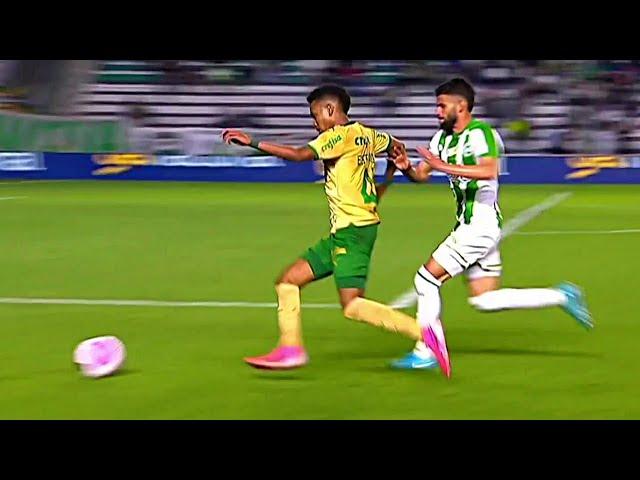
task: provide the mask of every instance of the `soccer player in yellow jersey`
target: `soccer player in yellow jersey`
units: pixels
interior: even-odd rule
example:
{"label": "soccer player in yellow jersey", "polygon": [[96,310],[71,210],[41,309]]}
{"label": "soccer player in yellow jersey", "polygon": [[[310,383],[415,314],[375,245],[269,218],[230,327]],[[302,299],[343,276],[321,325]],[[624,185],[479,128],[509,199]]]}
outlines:
{"label": "soccer player in yellow jersey", "polygon": [[421,340],[421,331],[415,319],[384,305],[364,298],[371,257],[380,221],[377,206],[381,196],[391,182],[396,166],[389,161],[383,185],[374,184],[375,156],[386,151],[393,158],[405,151],[404,145],[386,133],[374,130],[348,118],[351,100],[347,92],[340,87],[328,85],[314,89],[307,98],[318,137],[307,145],[297,148],[258,140],[239,130],[227,130],[223,132],[223,141],[253,147],[271,155],[295,162],[323,160],[325,173],[325,189],[330,211],[330,235],[322,239],[285,270],[277,280],[275,287],[278,299],[278,319],[280,338],[278,346],[267,355],[245,358],[246,363],[256,368],[285,369],[301,367],[309,361],[303,345],[300,308],[300,289],[312,282],[333,275],[345,317],[403,334],[415,340]]}

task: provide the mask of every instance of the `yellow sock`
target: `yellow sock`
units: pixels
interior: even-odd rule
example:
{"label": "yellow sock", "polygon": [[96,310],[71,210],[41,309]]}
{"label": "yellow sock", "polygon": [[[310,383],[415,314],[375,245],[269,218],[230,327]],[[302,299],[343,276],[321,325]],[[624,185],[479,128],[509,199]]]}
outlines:
{"label": "yellow sock", "polygon": [[275,286],[278,298],[278,321],[280,332],[280,346],[302,346],[302,336],[300,298],[300,290],[298,286],[292,284],[282,283]]}
{"label": "yellow sock", "polygon": [[357,298],[350,302],[344,310],[344,315],[349,319],[365,322],[380,328],[404,335],[416,341],[422,339],[420,328],[416,319],[405,314],[395,310],[388,306],[363,298]]}

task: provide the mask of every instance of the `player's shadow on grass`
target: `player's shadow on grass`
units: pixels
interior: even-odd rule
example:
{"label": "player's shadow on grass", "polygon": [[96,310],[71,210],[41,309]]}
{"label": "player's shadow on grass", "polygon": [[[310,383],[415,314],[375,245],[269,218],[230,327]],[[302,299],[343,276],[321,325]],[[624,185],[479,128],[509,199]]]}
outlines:
{"label": "player's shadow on grass", "polygon": [[585,352],[554,350],[517,349],[511,348],[482,348],[464,347],[462,348],[453,348],[449,350],[452,355],[460,354],[463,355],[494,355],[517,356],[537,356],[560,357],[589,358],[597,358],[602,356],[595,353]]}
{"label": "player's shadow on grass", "polygon": [[135,369],[130,369],[126,368],[128,369],[123,369],[116,372],[114,374],[103,378],[115,378],[124,376],[135,375],[141,373],[141,370]]}
{"label": "player's shadow on grass", "polygon": [[[84,379],[79,372],[73,368],[59,368],[55,369],[37,371],[27,372],[22,374],[8,375],[0,376],[0,382],[4,381],[23,380],[27,378],[33,378],[44,377],[52,375],[57,375],[64,374],[77,377]],[[109,378],[118,377],[125,375],[139,374],[140,370],[124,369],[112,375],[100,378],[101,379],[93,379],[86,377],[87,380],[104,380]]]}
{"label": "player's shadow on grass", "polygon": [[291,370],[293,371],[257,371],[252,373],[253,377],[260,380],[273,381],[307,381],[314,380],[314,378],[309,377],[307,373],[302,371],[298,372]]}
{"label": "player's shadow on grass", "polygon": [[110,379],[113,379],[125,376],[134,375],[141,373],[141,370],[135,369],[123,369],[118,371],[113,374],[95,379],[94,379],[87,377],[88,380],[97,380],[106,381]]}

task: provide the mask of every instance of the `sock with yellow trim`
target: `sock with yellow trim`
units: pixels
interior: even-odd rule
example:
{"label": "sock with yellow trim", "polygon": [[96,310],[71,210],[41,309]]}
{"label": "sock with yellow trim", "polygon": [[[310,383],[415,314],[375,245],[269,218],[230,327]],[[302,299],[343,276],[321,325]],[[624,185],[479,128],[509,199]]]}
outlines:
{"label": "sock with yellow trim", "polygon": [[345,317],[349,319],[364,322],[389,331],[401,334],[415,340],[421,340],[421,330],[416,319],[405,314],[395,310],[388,306],[363,298],[356,298],[348,304],[344,310]]}
{"label": "sock with yellow trim", "polygon": [[284,346],[302,346],[301,306],[300,305],[300,290],[298,286],[291,284],[281,283],[275,286],[278,299],[278,321],[280,332],[280,340],[279,345]]}

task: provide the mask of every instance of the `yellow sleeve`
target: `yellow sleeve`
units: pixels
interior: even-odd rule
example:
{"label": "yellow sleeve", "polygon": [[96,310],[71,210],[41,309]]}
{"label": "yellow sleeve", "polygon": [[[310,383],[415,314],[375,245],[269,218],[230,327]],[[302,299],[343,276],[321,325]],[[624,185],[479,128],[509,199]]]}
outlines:
{"label": "yellow sleeve", "polygon": [[337,132],[333,130],[329,130],[319,135],[316,139],[309,143],[308,146],[314,151],[316,159],[327,160],[340,157],[344,153],[345,147],[346,134],[343,132]]}
{"label": "yellow sleeve", "polygon": [[391,135],[385,132],[381,132],[375,131],[374,150],[376,155],[383,152],[388,152],[392,144],[392,139]]}

